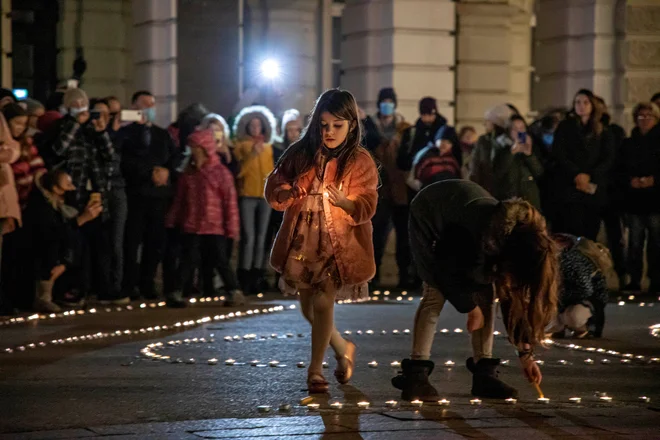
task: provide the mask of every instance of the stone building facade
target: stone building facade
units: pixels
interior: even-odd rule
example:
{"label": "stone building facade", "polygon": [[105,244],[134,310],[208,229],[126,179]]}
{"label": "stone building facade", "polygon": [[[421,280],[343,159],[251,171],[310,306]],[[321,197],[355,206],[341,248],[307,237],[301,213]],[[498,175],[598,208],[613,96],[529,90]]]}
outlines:
{"label": "stone building facade", "polygon": [[[77,47],[83,47],[88,66],[83,85],[92,96],[115,94],[126,101],[134,90],[146,88],[156,93],[160,122],[169,122],[183,106],[199,100],[223,115],[231,115],[241,105],[256,102],[265,103],[278,112],[293,106],[307,112],[316,96],[327,87],[338,86],[351,90],[367,113],[375,112],[378,89],[393,85],[399,96],[399,109],[410,121],[417,117],[417,101],[424,96],[436,96],[440,111],[454,124],[480,126],[485,108],[508,101],[530,117],[550,107],[568,106],[576,90],[585,86],[605,98],[615,119],[629,128],[631,107],[660,90],[660,1],[654,0],[347,0],[140,0],[59,0],[57,78],[68,77]],[[268,83],[259,77],[258,64],[268,56],[278,60],[283,71],[280,79]]]}

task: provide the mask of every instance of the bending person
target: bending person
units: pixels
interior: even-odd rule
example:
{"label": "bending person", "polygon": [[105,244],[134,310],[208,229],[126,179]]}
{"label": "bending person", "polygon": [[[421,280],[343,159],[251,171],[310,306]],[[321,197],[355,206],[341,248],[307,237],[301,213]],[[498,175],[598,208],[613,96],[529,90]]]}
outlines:
{"label": "bending person", "polygon": [[529,203],[518,199],[499,202],[477,184],[462,180],[451,180],[433,184],[422,190],[412,203],[409,228],[414,260],[419,274],[423,281],[423,297],[416,314],[411,358],[403,360],[401,373],[391,381],[402,393],[402,399],[438,400],[438,392],[428,381],[434,365],[430,358],[436,325],[446,300],[459,311],[468,315],[467,326],[472,338],[473,357],[467,359],[467,367],[473,373],[472,395],[485,398],[508,398],[517,396],[517,390],[499,380],[496,369],[500,362],[492,353],[495,310],[495,298],[499,299],[510,342],[517,347],[523,372],[529,381],[539,384],[542,378],[540,369],[534,361],[533,349],[544,338],[544,328],[556,314],[559,271],[556,246],[546,231],[545,219]]}

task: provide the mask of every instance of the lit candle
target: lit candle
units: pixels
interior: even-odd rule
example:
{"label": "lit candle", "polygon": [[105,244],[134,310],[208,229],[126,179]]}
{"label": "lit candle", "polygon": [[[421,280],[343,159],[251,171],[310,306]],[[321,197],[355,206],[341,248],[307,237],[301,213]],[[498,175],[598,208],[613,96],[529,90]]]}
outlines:
{"label": "lit candle", "polygon": [[218,363],[218,359],[214,358],[212,358],[208,360],[208,364],[211,365],[216,365]]}
{"label": "lit candle", "polygon": [[410,330],[408,329],[406,329],[402,332],[405,334],[410,334]]}
{"label": "lit candle", "polygon": [[260,363],[259,362],[258,360],[254,360],[250,362],[250,365],[252,366],[256,366]]}
{"label": "lit candle", "polygon": [[233,359],[227,359],[225,362],[225,364],[229,366],[233,366],[234,365],[236,361]]}
{"label": "lit candle", "polygon": [[391,362],[390,366],[394,368],[399,368],[401,365],[402,364],[398,361],[395,361]]}
{"label": "lit candle", "polygon": [[400,333],[399,330],[396,329],[391,332],[395,335],[398,335]]}
{"label": "lit candle", "polygon": [[449,406],[450,402],[450,401],[444,398],[438,401],[438,403],[439,405],[444,406]]}
{"label": "lit candle", "polygon": [[390,400],[385,402],[386,406],[390,408],[395,408],[398,404],[398,402],[394,400]]}
{"label": "lit candle", "polygon": [[542,366],[544,365],[544,361],[542,360],[537,360],[534,362],[538,365]]}
{"label": "lit candle", "polygon": [[610,364],[612,362],[608,359],[602,359],[601,362],[601,364],[606,365]]}
{"label": "lit candle", "polygon": [[505,399],[505,401],[507,404],[512,404],[512,405],[517,403],[517,399],[513,398],[509,398]]}
{"label": "lit candle", "polygon": [[502,333],[498,331],[494,331],[493,334],[494,336],[498,336]]}
{"label": "lit candle", "polygon": [[359,330],[355,333],[358,335],[362,335],[364,333],[360,330]]}
{"label": "lit candle", "polygon": [[618,304],[620,306],[624,306],[625,304],[625,302],[623,301],[619,301]]}
{"label": "lit candle", "polygon": [[639,396],[639,400],[644,403],[649,403],[651,399],[649,397],[645,396],[641,396],[640,398]]}
{"label": "lit candle", "polygon": [[279,361],[275,360],[271,361],[269,363],[270,368],[271,367],[276,367],[280,364]]}
{"label": "lit candle", "polygon": [[401,296],[399,296],[395,299],[398,301],[402,301],[403,299],[403,297]]}
{"label": "lit candle", "polygon": [[330,404],[330,407],[334,409],[342,409],[343,407],[343,403],[339,402],[334,402]]}
{"label": "lit candle", "polygon": [[477,399],[471,399],[470,402],[471,405],[481,405],[482,401],[483,400]]}
{"label": "lit candle", "polygon": [[370,368],[377,368],[378,366],[378,365],[377,361],[373,360],[375,361],[368,362],[370,363],[368,364]]}
{"label": "lit candle", "polygon": [[186,363],[189,364],[195,364],[196,362],[197,361],[193,358],[191,358],[187,360]]}
{"label": "lit candle", "polygon": [[360,401],[362,402],[358,402],[357,405],[360,409],[368,409],[370,405],[370,403],[365,401]]}
{"label": "lit candle", "polygon": [[448,333],[449,331],[448,329],[444,328],[440,331],[440,332],[444,334],[444,333]]}
{"label": "lit candle", "polygon": [[387,331],[386,330],[382,330],[381,333],[381,335],[386,335],[387,333]]}
{"label": "lit candle", "polygon": [[303,362],[298,362],[297,365],[298,368],[305,368],[305,363]]}
{"label": "lit candle", "polygon": [[389,296],[390,295],[390,291],[385,291],[384,294],[385,296]]}
{"label": "lit candle", "polygon": [[610,402],[612,401],[612,397],[604,395],[605,396],[600,396],[599,399],[600,401],[609,403]]}
{"label": "lit candle", "polygon": [[538,403],[547,404],[551,401],[549,400],[551,399],[543,397],[539,397],[537,400]]}
{"label": "lit candle", "polygon": [[561,365],[567,365],[567,361],[562,359],[558,361],[558,364]]}
{"label": "lit candle", "polygon": [[291,410],[291,405],[289,404],[283,404],[279,406],[279,411],[283,412],[287,412]]}
{"label": "lit candle", "polygon": [[352,333],[352,331],[348,330],[347,330],[343,333],[346,335],[351,335]]}
{"label": "lit candle", "polygon": [[621,364],[630,364],[631,362],[631,360],[629,359],[622,359],[621,362]]}
{"label": "lit candle", "polygon": [[328,368],[328,364],[327,362],[323,362],[322,364],[322,368]]}
{"label": "lit candle", "polygon": [[308,410],[314,411],[319,409],[320,405],[321,404],[315,403],[308,403],[307,406]]}
{"label": "lit candle", "polygon": [[444,365],[447,367],[453,367],[455,364],[456,363],[450,360],[449,360],[447,361],[446,361]]}
{"label": "lit candle", "polygon": [[412,401],[411,400],[410,404],[415,407],[422,407],[423,405],[423,401],[417,399]]}
{"label": "lit candle", "polygon": [[266,405],[260,405],[262,406],[258,406],[258,411],[262,413],[265,413],[270,412],[271,408],[270,406]]}
{"label": "lit candle", "polygon": [[635,296],[633,295],[631,295],[627,298],[632,301],[633,300],[635,299]]}
{"label": "lit candle", "polygon": [[413,301],[413,297],[408,297],[408,301]]}
{"label": "lit candle", "polygon": [[366,333],[368,335],[373,335],[374,333],[374,331],[372,330],[367,330]]}
{"label": "lit candle", "polygon": [[592,365],[594,364],[594,360],[589,358],[584,360],[584,363],[588,365]]}
{"label": "lit candle", "polygon": [[457,329],[454,329],[454,333],[462,333],[463,331],[463,330],[459,328],[455,328]]}
{"label": "lit candle", "polygon": [[581,403],[581,397],[571,397],[570,396],[569,401],[572,403]]}

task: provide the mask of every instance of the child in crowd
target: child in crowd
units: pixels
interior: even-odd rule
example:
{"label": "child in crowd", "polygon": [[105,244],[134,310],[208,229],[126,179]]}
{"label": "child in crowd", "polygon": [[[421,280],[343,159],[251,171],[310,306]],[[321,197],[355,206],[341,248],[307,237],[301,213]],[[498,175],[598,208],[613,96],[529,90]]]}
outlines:
{"label": "child in crowd", "polygon": [[192,287],[195,269],[199,267],[202,255],[212,260],[224,282],[225,288],[230,296],[228,303],[234,305],[242,305],[244,301],[243,293],[240,289],[234,272],[230,265],[226,248],[228,239],[237,239],[239,232],[239,220],[236,193],[232,175],[226,167],[222,165],[216,151],[216,141],[212,130],[200,130],[192,133],[186,141],[191,150],[191,161],[179,178],[175,198],[165,223],[168,228],[180,227],[183,234],[183,248],[180,272],[180,288],[176,295],[179,300],[182,292],[189,293]]}
{"label": "child in crowd", "polygon": [[458,162],[453,153],[453,145],[449,139],[439,139],[433,144],[419,151],[413,161],[413,171],[411,175],[412,182],[408,184],[417,191],[433,183],[445,180],[461,178],[461,170]]}
{"label": "child in crowd", "polygon": [[611,257],[606,249],[598,250],[599,245],[584,238],[580,238],[567,234],[553,234],[553,238],[561,250],[560,261],[562,278],[557,315],[548,327],[547,332],[552,334],[553,338],[561,338],[565,336],[565,330],[571,330],[574,338],[601,337],[605,321],[605,307],[609,298],[606,277],[602,270],[588,255],[584,250],[587,246],[596,247],[596,252],[602,252],[601,258],[609,259],[611,265]]}
{"label": "child in crowd", "polygon": [[3,113],[10,129],[13,139],[19,142],[21,154],[19,159],[11,165],[14,173],[15,181],[21,207],[25,208],[30,192],[34,185],[35,178],[46,171],[45,165],[43,160],[39,155],[36,146],[33,144],[32,137],[27,135],[28,127],[28,113],[18,104],[9,104],[3,108]]}
{"label": "child in crowd", "polygon": [[349,92],[332,88],[320,96],[302,137],[285,151],[267,180],[265,191],[266,198],[273,208],[285,212],[283,222],[272,250],[271,264],[281,275],[280,286],[285,293],[299,293],[302,313],[312,326],[312,353],[307,382],[310,393],[325,393],[330,387],[323,374],[322,365],[328,344],[333,348],[337,362],[335,377],[340,384],[348,383],[353,373],[356,347],[353,343],[343,339],[334,325],[334,301],[342,299],[362,300],[368,297],[367,282],[375,275],[375,269],[371,219],[375,213],[377,201],[378,170],[371,156],[360,144],[361,132],[356,101]]}

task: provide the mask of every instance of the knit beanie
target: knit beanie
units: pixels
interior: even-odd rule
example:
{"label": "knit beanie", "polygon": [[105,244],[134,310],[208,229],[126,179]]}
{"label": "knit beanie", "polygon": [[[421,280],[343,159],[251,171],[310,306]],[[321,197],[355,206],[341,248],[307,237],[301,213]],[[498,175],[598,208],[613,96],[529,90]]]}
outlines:
{"label": "knit beanie", "polygon": [[72,105],[78,100],[83,100],[82,107],[89,107],[89,100],[87,95],[82,89],[76,88],[72,89],[68,89],[65,93],[63,99],[63,103],[64,107],[68,109],[72,107]]}
{"label": "knit beanie", "polygon": [[438,114],[437,106],[437,102],[435,98],[429,97],[425,97],[419,101],[419,112],[421,115],[428,114]]}
{"label": "knit beanie", "polygon": [[31,98],[27,98],[21,102],[25,103],[28,114],[29,115],[33,115],[37,110],[41,109],[45,109],[44,105],[39,101]]}
{"label": "knit beanie", "polygon": [[487,110],[484,115],[485,120],[490,122],[496,126],[503,128],[505,128],[509,125],[509,121],[511,117],[515,113],[505,104],[500,104]]}
{"label": "knit beanie", "polygon": [[24,116],[28,116],[27,111],[20,105],[16,103],[11,103],[2,108],[2,112],[7,122],[14,118]]}
{"label": "knit beanie", "polygon": [[393,88],[389,87],[385,88],[383,88],[379,91],[378,98],[377,106],[380,106],[380,103],[387,99],[388,99],[392,100],[395,106],[395,108],[398,104],[397,100],[397,96]]}

